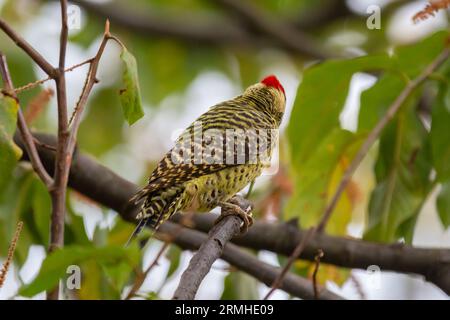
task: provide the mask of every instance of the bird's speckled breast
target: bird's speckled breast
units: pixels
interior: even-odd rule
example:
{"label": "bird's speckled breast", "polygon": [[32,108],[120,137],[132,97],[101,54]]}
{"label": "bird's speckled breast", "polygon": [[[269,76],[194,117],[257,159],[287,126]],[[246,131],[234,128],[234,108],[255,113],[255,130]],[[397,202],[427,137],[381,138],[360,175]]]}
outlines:
{"label": "bird's speckled breast", "polygon": [[250,164],[245,165],[239,165],[224,169],[215,173],[203,176],[190,181],[186,185],[186,190],[195,190],[195,194],[190,197],[190,201],[183,203],[181,210],[184,211],[195,210],[201,212],[209,211],[218,206],[221,202],[225,202],[251,182],[255,180],[261,173],[263,168],[262,164]]}

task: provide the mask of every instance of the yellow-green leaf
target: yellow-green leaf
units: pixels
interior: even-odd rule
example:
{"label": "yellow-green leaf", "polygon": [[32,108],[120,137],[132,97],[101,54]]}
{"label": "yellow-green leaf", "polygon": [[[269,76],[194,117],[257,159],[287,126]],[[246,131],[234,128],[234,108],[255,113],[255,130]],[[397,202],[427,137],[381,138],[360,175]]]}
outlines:
{"label": "yellow-green leaf", "polygon": [[13,136],[16,128],[18,105],[14,99],[6,96],[1,96],[0,99],[0,192],[3,190],[9,181],[13,170],[22,153],[20,149],[15,144],[13,141]]}
{"label": "yellow-green leaf", "polygon": [[143,117],[144,113],[141,100],[140,88],[139,87],[138,72],[136,60],[132,54],[127,50],[123,47],[120,57],[124,64],[123,80],[124,86],[120,91],[120,98],[123,110],[124,116],[128,123],[131,125],[141,118]]}

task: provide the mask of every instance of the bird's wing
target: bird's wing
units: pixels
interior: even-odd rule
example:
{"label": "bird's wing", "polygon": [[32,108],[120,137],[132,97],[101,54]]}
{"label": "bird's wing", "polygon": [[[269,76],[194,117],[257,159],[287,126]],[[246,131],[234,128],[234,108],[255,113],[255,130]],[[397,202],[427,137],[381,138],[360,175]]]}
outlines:
{"label": "bird's wing", "polygon": [[[228,101],[213,107],[201,116],[189,126],[177,140],[174,147],[160,161],[150,177],[147,186],[133,199],[136,201],[157,190],[165,189],[174,185],[178,185],[198,177],[210,174],[232,166],[248,163],[249,159],[248,137],[246,137],[249,133],[244,131],[250,129],[267,128],[272,124],[264,122],[264,116],[255,111],[250,111],[244,107],[233,106]],[[222,136],[223,150],[226,150],[226,144],[230,143],[230,136],[226,131],[231,129],[235,132],[231,138],[235,140],[232,151],[231,149],[233,162],[227,161],[225,151],[221,154],[214,154],[214,157],[208,162],[202,161],[197,163],[193,160],[198,158],[198,150],[205,150],[210,142],[203,134],[208,130],[215,135]],[[200,136],[202,140],[199,143],[195,138]],[[238,161],[239,154],[241,157]],[[242,158],[242,154],[246,155]]]}

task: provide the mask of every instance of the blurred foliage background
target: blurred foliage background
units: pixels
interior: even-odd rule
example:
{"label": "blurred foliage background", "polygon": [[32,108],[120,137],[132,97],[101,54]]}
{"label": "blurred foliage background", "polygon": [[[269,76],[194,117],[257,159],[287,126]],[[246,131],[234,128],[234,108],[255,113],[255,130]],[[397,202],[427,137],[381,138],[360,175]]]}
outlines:
{"label": "blurred foliage background", "polygon": [[[124,118],[119,98],[123,68],[119,58],[120,48],[114,43],[109,44],[100,64],[99,81],[91,96],[78,136],[78,147],[127,179],[142,185],[159,159],[168,149],[177,133],[213,104],[233,97],[269,73],[275,73],[286,87],[288,107],[282,126],[277,171],[260,178],[252,195],[256,208],[256,218],[271,221],[287,221],[295,218],[303,229],[317,223],[346,168],[367,135],[410,79],[414,78],[441,52],[447,41],[448,16],[444,10],[425,21],[414,24],[411,17],[426,6],[427,1],[253,0],[239,1],[185,0],[83,1],[71,1],[69,18],[73,19],[66,65],[73,65],[94,56],[102,36],[105,18],[111,20],[111,30],[136,58],[145,117],[131,127]],[[326,232],[337,235],[360,237],[368,240],[391,243],[401,241],[414,244],[450,247],[450,115],[449,66],[448,62],[408,99],[364,161],[336,207]],[[65,273],[66,265],[79,264],[83,272],[82,290],[66,292],[67,296],[82,299],[122,299],[138,275],[154,258],[162,244],[155,239],[142,254],[135,248],[126,250],[121,247],[134,227],[120,220],[116,213],[72,191],[67,203],[66,248],[43,262],[49,233],[50,197],[28,164],[12,161],[3,137],[0,146],[0,256],[5,256],[17,222],[23,220],[24,226],[15,257],[14,269],[0,294],[2,298],[21,296],[40,298],[43,291]],[[57,61],[59,37],[59,3],[52,1],[0,0],[0,15],[5,19],[53,63]],[[200,297],[238,299],[262,297],[268,288],[220,261],[201,287]],[[159,265],[153,269],[138,295],[147,299],[169,298],[190,255],[171,245]],[[51,82],[20,93],[21,105],[29,115],[29,124],[35,131],[54,133],[56,126],[56,100],[47,90],[54,89]],[[44,74],[1,32],[0,47],[7,57],[16,88],[44,77]],[[324,264],[320,270],[321,282],[349,297],[359,297],[348,270]],[[86,65],[67,74],[69,107],[74,105],[83,85]],[[397,289],[391,297],[443,297],[429,288],[415,295]],[[380,7],[379,28],[369,29],[367,21],[371,4]],[[297,262],[294,272],[311,277],[311,263]],[[274,265],[286,260],[272,254],[254,252]],[[8,120],[8,107],[1,105],[0,124]],[[366,288],[370,297],[389,296],[388,290],[376,293]],[[290,298],[280,293],[277,298]]]}

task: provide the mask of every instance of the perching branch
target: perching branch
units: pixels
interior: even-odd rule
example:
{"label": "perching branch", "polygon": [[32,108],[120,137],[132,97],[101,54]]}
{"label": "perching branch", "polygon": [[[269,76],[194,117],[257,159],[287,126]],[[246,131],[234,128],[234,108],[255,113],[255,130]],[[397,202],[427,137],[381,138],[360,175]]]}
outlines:
{"label": "perching branch", "polygon": [[[183,273],[178,286],[174,294],[173,299],[180,300],[193,300],[201,283],[210,270],[213,263],[221,256],[225,246],[235,235],[239,234],[242,221],[242,219],[235,215],[228,215],[210,230],[208,238],[200,247],[190,261],[188,268]],[[235,196],[232,200],[243,210],[245,211],[252,205],[249,201],[239,196]],[[222,208],[222,210],[233,210],[230,208]]]}
{"label": "perching branch", "polygon": [[[242,250],[234,244],[229,243],[224,246],[221,258],[242,271],[254,277],[263,283],[269,286],[280,273],[280,268],[275,267],[261,261],[253,255]],[[172,238],[174,242],[183,249],[191,250],[195,250],[199,249],[201,245],[207,242],[209,237],[205,234],[198,231],[185,228],[170,222],[166,222],[159,229],[158,235],[166,234]],[[314,299],[314,294],[312,286],[308,280],[290,273],[289,272],[280,285],[280,288],[292,295],[304,299]],[[336,300],[343,298],[321,287],[321,294],[320,298],[326,300]],[[239,225],[241,220],[236,217],[228,217],[221,222],[225,224],[227,220],[234,220],[239,221]]]}
{"label": "perching branch", "polygon": [[[375,243],[354,239],[331,236],[324,234],[316,234],[306,245],[301,255],[302,259],[313,261],[318,249],[322,248],[325,254],[321,262],[336,265],[341,267],[365,269],[371,265],[378,265],[381,270],[422,275],[427,280],[433,283],[445,292],[450,295],[450,249],[440,249],[416,248],[408,245]],[[128,200],[140,189],[136,185],[124,179],[91,158],[75,151],[69,178],[69,186],[95,201],[118,212],[125,221],[135,222],[135,208],[130,207]],[[266,250],[289,256],[305,236],[305,231],[298,229],[297,224],[283,223],[272,224],[256,221],[246,234],[241,237],[236,237],[231,241],[238,245],[258,250]],[[193,215],[192,219],[196,229],[201,231],[208,232],[217,218],[215,214]],[[54,167],[54,151],[38,146],[39,154],[46,169],[51,173]],[[39,140],[48,145],[55,145],[55,137],[44,134],[35,134]],[[25,144],[17,133],[14,140],[22,149]],[[180,220],[180,215],[175,215],[172,220],[176,221]],[[28,160],[28,156],[25,152],[22,160]]]}

